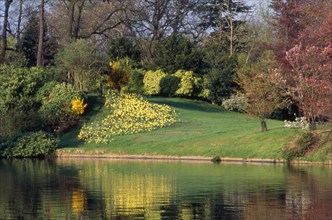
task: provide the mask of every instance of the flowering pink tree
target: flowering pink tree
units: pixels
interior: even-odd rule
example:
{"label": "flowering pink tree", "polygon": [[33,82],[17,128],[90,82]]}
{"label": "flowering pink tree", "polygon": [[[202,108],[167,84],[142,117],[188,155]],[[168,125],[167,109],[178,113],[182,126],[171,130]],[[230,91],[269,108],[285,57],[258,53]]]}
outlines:
{"label": "flowering pink tree", "polygon": [[292,98],[297,104],[302,114],[309,119],[315,129],[315,121],[320,117],[327,119],[332,120],[332,32],[332,5],[330,0],[304,0],[290,1],[274,0],[273,5],[276,11],[274,23],[276,40],[272,44],[272,48],[278,67],[275,76],[281,88],[285,89]]}
{"label": "flowering pink tree", "polygon": [[285,74],[286,83],[288,91],[298,104],[301,111],[305,117],[307,117],[315,129],[315,121],[319,116],[323,116],[326,118],[332,119],[332,43],[329,43],[326,47],[313,46],[315,45],[303,47],[301,43],[286,52],[285,60],[286,59],[291,68],[287,74]]}

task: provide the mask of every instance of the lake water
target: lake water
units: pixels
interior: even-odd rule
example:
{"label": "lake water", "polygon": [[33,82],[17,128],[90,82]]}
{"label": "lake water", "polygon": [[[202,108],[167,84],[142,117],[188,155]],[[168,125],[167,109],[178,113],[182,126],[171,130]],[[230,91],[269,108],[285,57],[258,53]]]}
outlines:
{"label": "lake water", "polygon": [[282,165],[215,164],[209,163],[193,163],[174,161],[132,161],[97,159],[59,159],[55,160],[0,160],[0,219],[231,219],[279,219],[332,219],[332,167],[314,166],[290,167]]}

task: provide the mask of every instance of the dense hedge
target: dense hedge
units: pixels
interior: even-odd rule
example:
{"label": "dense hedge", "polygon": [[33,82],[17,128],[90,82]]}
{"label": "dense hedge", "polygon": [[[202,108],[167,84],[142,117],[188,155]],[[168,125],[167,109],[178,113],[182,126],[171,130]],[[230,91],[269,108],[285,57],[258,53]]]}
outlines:
{"label": "dense hedge", "polygon": [[52,155],[54,152],[58,144],[58,139],[51,134],[40,131],[38,132],[34,132],[19,134],[12,137],[6,141],[0,142],[0,157],[7,158],[14,158],[12,157],[21,158],[25,158],[30,157],[28,158],[38,157],[38,158]]}

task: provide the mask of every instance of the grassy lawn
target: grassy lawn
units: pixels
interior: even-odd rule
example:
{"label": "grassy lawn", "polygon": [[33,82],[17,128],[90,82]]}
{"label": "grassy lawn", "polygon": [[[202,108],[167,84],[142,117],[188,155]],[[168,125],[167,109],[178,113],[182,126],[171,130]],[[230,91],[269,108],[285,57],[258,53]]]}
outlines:
{"label": "grassy lawn", "polygon": [[[116,137],[109,145],[101,144],[85,144],[77,140],[77,130],[62,136],[60,146],[64,150],[70,152],[74,152],[78,150],[82,153],[91,153],[100,152],[104,153],[125,154],[162,155],[183,156],[207,156],[212,157],[216,156],[227,157],[256,158],[262,158],[281,159],[281,149],[290,137],[303,131],[284,129],[282,121],[268,120],[267,123],[269,131],[264,133],[260,132],[260,122],[258,119],[248,118],[246,115],[223,110],[219,107],[198,101],[176,98],[150,98],[149,100],[154,103],[162,103],[174,107],[179,115],[179,122],[170,127],[159,129],[153,132],[122,136]],[[89,119],[97,118],[104,112],[100,111]]]}

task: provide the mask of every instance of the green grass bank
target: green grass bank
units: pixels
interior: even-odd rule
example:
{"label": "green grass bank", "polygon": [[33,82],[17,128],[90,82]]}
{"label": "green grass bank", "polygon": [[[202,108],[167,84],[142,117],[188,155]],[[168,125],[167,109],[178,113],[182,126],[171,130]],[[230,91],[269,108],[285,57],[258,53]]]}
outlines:
{"label": "green grass bank", "polygon": [[[60,144],[59,154],[95,155],[127,155],[160,156],[177,156],[184,157],[188,156],[201,157],[211,157],[243,158],[248,159],[253,158],[257,158],[277,160],[282,159],[282,150],[286,143],[294,139],[294,137],[303,134],[302,130],[289,129],[283,128],[285,122],[274,120],[267,120],[268,132],[261,132],[259,119],[251,118],[244,114],[226,111],[219,107],[199,101],[176,98],[151,98],[148,100],[154,103],[166,104],[175,108],[178,114],[179,121],[173,126],[156,130],[152,132],[121,136],[116,137],[110,144],[85,144],[77,139],[78,130],[74,130],[62,136]],[[325,161],[332,160],[331,142],[316,150],[314,149],[303,158],[310,161]],[[94,120],[104,114],[103,109],[98,111],[96,110],[87,119]]]}

